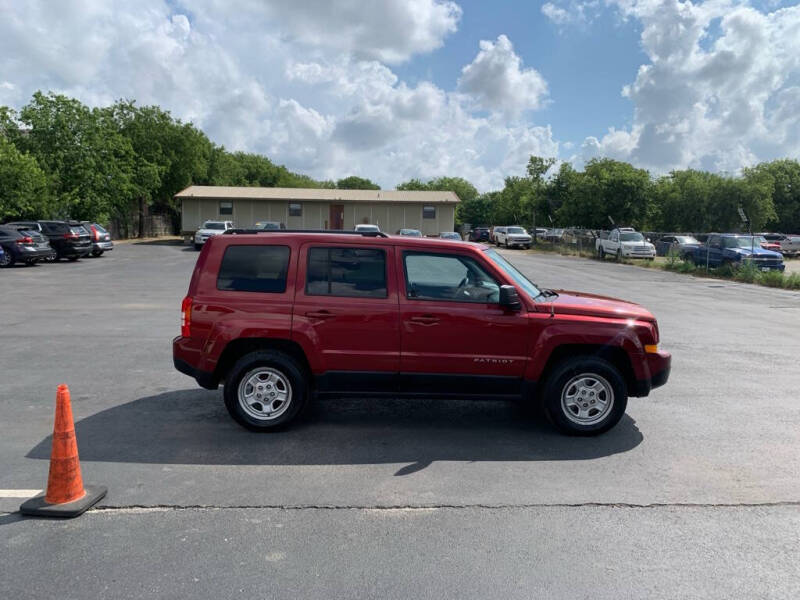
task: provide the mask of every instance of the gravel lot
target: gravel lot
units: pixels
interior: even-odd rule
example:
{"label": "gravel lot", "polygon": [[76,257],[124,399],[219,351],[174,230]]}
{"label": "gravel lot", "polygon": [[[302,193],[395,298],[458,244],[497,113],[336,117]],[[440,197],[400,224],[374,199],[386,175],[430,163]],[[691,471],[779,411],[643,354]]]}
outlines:
{"label": "gravel lot", "polygon": [[197,253],[180,245],[122,244],[103,258],[0,270],[0,369],[0,490],[39,489],[46,483],[56,384],[70,384],[85,482],[110,488],[100,507],[77,520],[58,522],[23,519],[14,512],[22,500],[0,496],[0,598],[81,598],[376,597],[577,598],[800,598],[800,368],[800,293],[692,277],[570,257],[509,251],[512,260],[540,285],[612,295],[642,303],[658,316],[664,347],[674,353],[672,380],[647,398],[630,400],[627,416],[616,429],[597,439],[568,439],[504,403],[351,400],[319,403],[307,422],[280,434],[256,435],[239,428],[226,415],[219,392],[204,391],[172,368],[170,340],[179,330],[179,309]]}

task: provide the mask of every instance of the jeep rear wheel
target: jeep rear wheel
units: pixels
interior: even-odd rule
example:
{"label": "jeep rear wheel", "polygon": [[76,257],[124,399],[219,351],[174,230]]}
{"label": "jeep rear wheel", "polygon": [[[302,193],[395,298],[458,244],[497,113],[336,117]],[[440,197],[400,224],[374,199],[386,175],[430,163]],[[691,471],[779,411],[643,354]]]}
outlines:
{"label": "jeep rear wheel", "polygon": [[582,356],[567,360],[557,365],[546,381],[543,391],[543,400],[546,414],[552,423],[563,432],[572,435],[586,436],[600,434],[610,429],[617,424],[624,414],[627,404],[627,387],[624,379],[616,367],[604,359],[586,356]]}
{"label": "jeep rear wheel", "polygon": [[309,392],[306,375],[294,359],[281,352],[265,350],[246,354],[236,362],[226,378],[224,389],[224,397],[226,408],[234,419],[243,426],[254,431],[265,431],[274,430],[286,425],[300,413],[307,401]]}

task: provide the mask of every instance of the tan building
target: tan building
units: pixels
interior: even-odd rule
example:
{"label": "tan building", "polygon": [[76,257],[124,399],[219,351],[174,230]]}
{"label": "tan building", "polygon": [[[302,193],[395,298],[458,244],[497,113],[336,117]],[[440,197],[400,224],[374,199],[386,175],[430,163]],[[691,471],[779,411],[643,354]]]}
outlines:
{"label": "tan building", "polygon": [[283,223],[289,229],[325,229],[352,230],[357,224],[368,223],[378,225],[382,231],[393,233],[402,228],[418,229],[425,235],[435,235],[441,231],[454,231],[455,209],[460,200],[454,192],[379,190],[359,190],[201,186],[190,186],[174,196],[181,202],[182,235],[192,234],[207,220],[222,220],[233,221],[236,227],[249,228],[259,221],[274,221]]}

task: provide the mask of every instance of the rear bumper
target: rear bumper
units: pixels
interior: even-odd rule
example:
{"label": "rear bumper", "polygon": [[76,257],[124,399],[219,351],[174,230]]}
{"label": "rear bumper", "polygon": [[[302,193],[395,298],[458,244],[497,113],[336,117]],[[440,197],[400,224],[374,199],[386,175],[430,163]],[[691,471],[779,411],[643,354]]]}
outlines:
{"label": "rear bumper", "polygon": [[102,242],[94,242],[92,245],[92,249],[95,250],[108,251],[113,250],[114,245],[112,241],[104,241]]}
{"label": "rear bumper", "polygon": [[213,372],[204,371],[193,366],[187,359],[192,351],[187,349],[186,345],[187,339],[179,336],[173,339],[173,363],[176,370],[187,375],[194,378],[201,387],[213,390],[218,388],[219,381]]}
{"label": "rear bumper", "polygon": [[671,353],[660,351],[659,352],[646,354],[648,371],[650,375],[648,378],[637,380],[631,390],[629,390],[629,395],[636,397],[644,397],[649,395],[650,391],[667,383],[671,369]]}
{"label": "rear bumper", "polygon": [[84,246],[67,246],[63,247],[60,251],[57,251],[60,256],[67,257],[82,257],[86,256],[90,254],[92,250],[92,244],[88,244]]}
{"label": "rear bumper", "polygon": [[14,256],[15,260],[24,261],[34,261],[43,260],[52,254],[52,248],[19,247],[15,249],[15,251],[6,250],[6,252]]}

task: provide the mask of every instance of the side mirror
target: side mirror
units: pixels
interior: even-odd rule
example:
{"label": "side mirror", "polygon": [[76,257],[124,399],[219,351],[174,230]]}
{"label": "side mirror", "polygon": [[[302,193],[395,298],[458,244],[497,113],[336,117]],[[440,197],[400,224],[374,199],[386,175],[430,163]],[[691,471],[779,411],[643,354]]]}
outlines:
{"label": "side mirror", "polygon": [[501,285],[499,291],[499,304],[503,307],[512,310],[519,310],[522,306],[522,304],[517,291],[515,287],[511,285]]}

